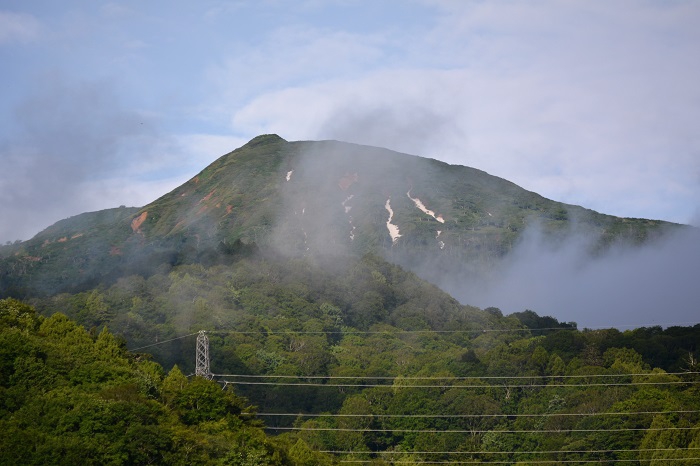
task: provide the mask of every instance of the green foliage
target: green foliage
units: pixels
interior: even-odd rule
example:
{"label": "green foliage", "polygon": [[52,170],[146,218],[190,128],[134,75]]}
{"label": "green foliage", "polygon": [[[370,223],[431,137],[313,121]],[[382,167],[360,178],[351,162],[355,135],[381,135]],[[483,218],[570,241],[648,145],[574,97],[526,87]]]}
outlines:
{"label": "green foliage", "polygon": [[511,314],[511,316],[519,320],[522,324],[531,329],[538,330],[537,334],[544,335],[554,333],[555,330],[560,329],[576,329],[576,324],[572,322],[570,323],[558,322],[558,320],[549,316],[544,316],[542,317],[538,315],[533,311],[529,310],[522,311]]}
{"label": "green foliage", "polygon": [[[575,325],[527,311],[504,317],[499,309],[482,310],[463,305],[416,276],[374,254],[326,259],[313,256],[280,256],[267,250],[215,264],[193,263],[168,266],[146,276],[130,275],[76,292],[33,298],[40,312],[12,298],[0,302],[0,464],[189,464],[284,465],[334,464],[339,460],[373,461],[377,464],[408,464],[427,461],[509,461],[516,465],[541,460],[659,460],[692,457],[699,442],[696,430],[672,437],[652,426],[693,428],[699,424],[695,374],[670,375],[665,372],[696,369],[700,326],[689,328],[578,331]],[[208,329],[213,373],[278,376],[267,381],[302,382],[301,386],[230,384],[225,391],[215,382],[185,376],[193,372],[194,336],[182,336]],[[262,418],[273,426],[345,431],[305,430],[267,435],[247,400],[264,412],[299,413],[299,417]],[[606,412],[632,413],[659,411],[686,411],[667,415],[637,414],[605,417]],[[614,387],[584,384],[602,381],[592,375],[605,375]],[[658,450],[646,456],[629,452],[646,447]],[[640,382],[675,382],[666,386],[631,385]],[[540,455],[532,451],[564,451],[576,453]],[[319,450],[356,452],[329,456]],[[673,455],[662,448],[672,448],[690,456]],[[611,436],[606,429],[628,429]],[[463,452],[458,456],[425,452]],[[536,430],[525,435],[513,430]],[[216,179],[211,172],[201,179]],[[547,210],[535,202],[531,208]],[[356,380],[361,386],[345,387]],[[347,417],[325,416],[337,412]],[[584,453],[604,449],[604,454]]]}
{"label": "green foliage", "polygon": [[20,301],[10,298],[0,300],[0,329],[9,328],[14,328],[26,331],[34,330],[40,322],[40,318],[36,314],[32,307]]}
{"label": "green foliage", "polygon": [[[141,355],[128,354],[121,341],[105,328],[91,333],[60,313],[42,319],[31,307],[14,300],[1,300],[0,362],[4,371],[0,384],[0,453],[0,463],[17,464],[140,464],[327,465],[354,459],[382,464],[406,464],[423,461],[456,461],[456,455],[426,452],[462,452],[469,461],[506,460],[518,465],[543,460],[636,460],[658,462],[696,457],[698,400],[695,385],[630,385],[610,387],[581,384],[601,379],[570,379],[571,375],[608,374],[615,383],[680,381],[678,377],[650,367],[642,354],[630,348],[610,346],[620,340],[621,332],[580,331],[566,327],[543,336],[533,335],[542,327],[514,332],[478,332],[463,313],[507,330],[517,319],[460,307],[430,287],[423,288],[443,314],[431,320],[459,333],[433,331],[407,332],[386,322],[394,311],[390,308],[364,332],[349,325],[353,300],[362,301],[363,294],[349,292],[358,287],[373,290],[398,309],[422,294],[399,291],[413,277],[369,258],[347,273],[329,282],[314,280],[314,266],[305,267],[308,286],[295,283],[282,264],[262,263],[264,273],[278,276],[275,283],[258,284],[249,276],[260,271],[255,263],[241,263],[238,268],[182,267],[159,279],[131,282],[140,299],[157,304],[143,318],[151,326],[166,325],[179,332],[217,324],[216,313],[194,319],[174,315],[158,325],[158,303],[173,303],[172,295],[208,302],[211,309],[228,305],[239,333],[211,333],[212,364],[230,365],[239,373],[295,376],[284,381],[307,381],[306,376],[319,375],[364,377],[367,384],[386,383],[386,387],[342,387],[343,379],[331,379],[322,387],[229,387],[224,391],[215,381],[186,377],[176,364],[166,375],[160,366]],[[274,425],[338,431],[310,430],[268,436],[243,395],[247,395],[266,412],[337,413],[346,417],[284,418],[269,420]],[[265,297],[270,306],[246,311],[242,299],[230,300],[231,278],[244,276],[235,290],[250,290]],[[119,312],[121,283],[100,292],[108,314]],[[510,381],[498,379],[454,379],[467,376],[520,377]],[[319,450],[363,452],[329,456]],[[541,455],[535,451],[571,451],[576,453]],[[608,412],[633,413],[626,416],[595,415]],[[197,295],[184,284],[196,282]],[[183,350],[191,359],[193,344]],[[617,429],[615,436],[604,434],[608,429]],[[304,313],[288,312],[299,305]],[[517,430],[542,431],[522,435]],[[609,453],[581,453],[600,449]],[[675,411],[683,414],[650,414]],[[533,312],[530,319],[541,321]]]}
{"label": "green foliage", "polygon": [[242,411],[247,405],[246,401],[229,390],[223,391],[217,383],[200,378],[187,379],[175,366],[165,378],[159,365],[126,352],[119,340],[106,329],[93,337],[82,327],[60,314],[41,320],[31,307],[14,300],[1,300],[0,305],[0,362],[2,370],[0,380],[0,464],[272,464],[281,465],[292,464],[282,446],[276,444]]}

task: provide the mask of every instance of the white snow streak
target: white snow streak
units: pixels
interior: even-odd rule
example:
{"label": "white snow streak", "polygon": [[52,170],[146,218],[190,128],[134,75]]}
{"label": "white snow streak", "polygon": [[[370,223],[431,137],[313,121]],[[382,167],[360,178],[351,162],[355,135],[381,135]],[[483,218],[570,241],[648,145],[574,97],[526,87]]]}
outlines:
{"label": "white snow streak", "polygon": [[390,205],[390,198],[385,202],[385,207],[389,214],[388,220],[386,223],[391,239],[392,237],[392,242],[396,242],[401,235],[400,235],[398,226],[391,223],[393,216],[393,211]]}
{"label": "white snow streak", "polygon": [[426,214],[432,217],[441,223],[444,223],[444,218],[440,215],[435,215],[434,211],[427,209],[425,205],[421,202],[419,198],[412,198],[410,194],[410,189],[407,193],[407,196],[413,201],[417,208]]}
{"label": "white snow streak", "polygon": [[347,206],[346,203],[353,199],[354,195],[351,195],[349,196],[340,204],[344,207],[346,215],[348,213],[349,213],[352,207],[353,206]]}
{"label": "white snow streak", "polygon": [[[354,195],[349,195],[341,204],[342,208],[343,207],[346,214],[349,214],[350,210],[351,210],[352,206],[345,205],[349,202],[349,201],[353,199]],[[355,227],[352,222],[352,216],[348,215],[348,221],[351,227],[350,236],[351,241],[353,241],[355,236],[354,233]]]}

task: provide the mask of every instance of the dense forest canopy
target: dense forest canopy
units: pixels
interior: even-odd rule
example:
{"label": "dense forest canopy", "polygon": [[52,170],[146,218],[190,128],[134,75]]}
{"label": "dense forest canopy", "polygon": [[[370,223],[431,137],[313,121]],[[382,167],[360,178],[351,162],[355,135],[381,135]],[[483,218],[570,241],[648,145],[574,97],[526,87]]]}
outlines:
{"label": "dense forest canopy", "polygon": [[[630,464],[696,464],[700,455],[700,421],[697,355],[700,326],[689,327],[589,330],[526,310],[506,317],[496,307],[483,310],[463,305],[430,284],[376,256],[342,262],[254,253],[227,264],[178,266],[147,277],[127,276],[108,286],[30,301],[39,311],[12,299],[2,301],[2,418],[4,463],[67,463],[85,448],[90,462],[119,464],[196,461],[225,464],[332,464],[339,461],[384,464],[419,464],[427,462],[538,464],[561,461],[624,461]],[[194,373],[195,332],[207,329],[214,382],[187,375]]]}

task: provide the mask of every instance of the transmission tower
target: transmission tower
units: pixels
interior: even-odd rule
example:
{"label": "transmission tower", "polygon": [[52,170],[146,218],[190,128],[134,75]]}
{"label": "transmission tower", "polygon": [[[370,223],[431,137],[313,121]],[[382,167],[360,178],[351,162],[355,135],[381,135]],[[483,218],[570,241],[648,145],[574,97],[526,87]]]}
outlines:
{"label": "transmission tower", "polygon": [[200,329],[196,342],[196,357],[195,376],[200,376],[211,380],[213,377],[210,370],[209,347],[209,341],[205,331]]}

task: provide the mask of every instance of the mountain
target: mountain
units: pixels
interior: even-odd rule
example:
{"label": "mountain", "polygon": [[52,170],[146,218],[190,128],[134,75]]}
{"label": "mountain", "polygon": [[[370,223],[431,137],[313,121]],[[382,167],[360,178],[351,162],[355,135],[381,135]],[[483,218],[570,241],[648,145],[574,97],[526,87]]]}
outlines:
{"label": "mountain", "polygon": [[511,251],[528,226],[537,225],[549,241],[556,242],[576,234],[596,238],[590,253],[597,253],[613,242],[641,243],[679,226],[656,220],[620,218],[553,201],[483,171],[383,149],[334,141],[310,141],[288,142],[276,135],[261,135],[212,163],[188,182],[140,209],[124,207],[79,215],[56,223],[27,242],[0,247],[0,296],[50,295],[62,291],[80,291],[133,273],[147,275],[162,267],[197,262],[208,264],[229,260],[257,249],[273,250],[285,255],[361,256],[373,252],[430,278],[433,273],[443,274],[458,271],[484,275]]}
{"label": "mountain", "polygon": [[[700,433],[698,349],[700,326],[590,330],[527,310],[506,315],[496,307],[482,309],[462,303],[434,284],[439,273],[498,273],[498,264],[518,256],[533,228],[549,243],[567,245],[585,235],[587,252],[604,259],[621,251],[613,246],[650,242],[670,230],[688,229],[656,221],[617,218],[548,200],[480,171],[380,149],[335,142],[289,142],[267,134],[222,157],[185,184],[143,208],[120,208],[84,214],[58,222],[31,240],[0,248],[1,293],[26,297],[32,306],[8,297],[0,303],[0,464],[261,464],[303,466],[329,464],[505,463],[618,462],[697,464]],[[697,273],[686,273],[674,254],[667,263],[633,262],[646,275],[651,263],[672,280],[694,289]],[[207,336],[212,382],[192,375],[202,329]],[[638,313],[634,298],[644,282],[634,281],[635,288],[615,304]],[[662,314],[672,313],[672,289],[661,279]],[[603,275],[611,287],[620,288],[620,268]],[[697,265],[686,243],[670,241]],[[544,283],[547,293],[556,293],[554,279]],[[593,295],[577,275],[574,285]],[[507,290],[517,300],[526,294]]]}

